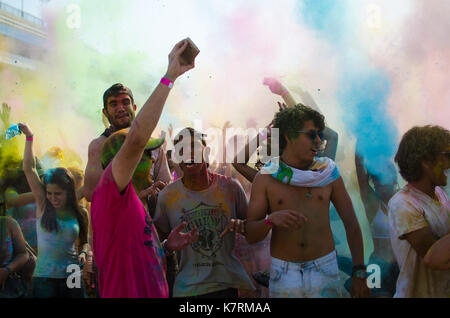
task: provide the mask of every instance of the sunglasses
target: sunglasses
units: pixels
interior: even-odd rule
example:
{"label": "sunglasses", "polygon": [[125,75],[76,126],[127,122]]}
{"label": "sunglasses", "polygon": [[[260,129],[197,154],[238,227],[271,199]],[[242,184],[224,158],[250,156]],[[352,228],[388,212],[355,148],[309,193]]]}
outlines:
{"label": "sunglasses", "polygon": [[324,140],[324,135],[323,131],[311,130],[308,130],[304,131],[299,131],[299,133],[302,133],[306,135],[313,141],[315,141],[317,139],[317,135],[323,142]]}

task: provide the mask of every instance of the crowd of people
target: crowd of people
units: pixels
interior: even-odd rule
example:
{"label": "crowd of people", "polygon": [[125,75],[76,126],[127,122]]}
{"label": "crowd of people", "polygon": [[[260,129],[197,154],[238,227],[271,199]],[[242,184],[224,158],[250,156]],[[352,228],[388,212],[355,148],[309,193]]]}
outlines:
{"label": "crowd of people", "polygon": [[[172,126],[168,130],[175,149],[166,150],[167,137],[151,138],[163,112],[166,100],[178,78],[195,67],[195,61],[187,65],[181,57],[188,44],[184,39],[176,44],[170,54],[167,72],[138,113],[132,90],[121,84],[112,85],[103,95],[103,113],[110,126],[89,144],[86,170],[57,167],[45,169],[33,151],[34,133],[29,125],[22,123],[17,126],[26,140],[22,158],[7,157],[8,140],[2,139],[2,154],[0,234],[0,297],[137,298],[219,298],[262,297],[281,298],[450,297],[450,201],[444,190],[450,171],[450,131],[440,126],[414,127],[402,137],[395,160],[406,186],[399,190],[396,165],[387,160],[382,173],[375,173],[368,168],[358,143],[355,155],[356,173],[365,214],[370,224],[374,249],[371,256],[365,255],[362,231],[351,200],[335,160],[338,147],[338,133],[326,125],[325,117],[307,92],[301,91],[302,98],[309,106],[297,103],[289,91],[276,79],[266,79],[263,83],[284,100],[268,127],[269,134],[248,139],[246,145],[231,162],[210,162],[210,148],[204,133],[188,127],[174,135]],[[351,256],[338,255],[332,222],[342,220]],[[250,157],[257,153],[261,142],[278,147],[280,156],[274,156],[266,163],[248,164]],[[381,283],[374,287],[368,284],[368,264],[380,267]],[[9,126],[9,106],[3,105],[1,116],[5,129]],[[74,264],[78,267],[75,279],[80,284],[72,284]],[[279,141],[271,135],[278,129]],[[225,123],[223,136],[230,124]]]}

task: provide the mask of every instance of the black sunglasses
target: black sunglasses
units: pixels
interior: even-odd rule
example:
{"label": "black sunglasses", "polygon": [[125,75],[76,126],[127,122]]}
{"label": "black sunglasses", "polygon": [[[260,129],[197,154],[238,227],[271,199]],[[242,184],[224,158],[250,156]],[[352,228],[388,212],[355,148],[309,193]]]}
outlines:
{"label": "black sunglasses", "polygon": [[299,131],[299,133],[303,133],[309,137],[312,141],[315,141],[317,139],[317,135],[321,140],[322,141],[324,141],[324,133],[323,131],[311,130],[307,130],[305,131]]}

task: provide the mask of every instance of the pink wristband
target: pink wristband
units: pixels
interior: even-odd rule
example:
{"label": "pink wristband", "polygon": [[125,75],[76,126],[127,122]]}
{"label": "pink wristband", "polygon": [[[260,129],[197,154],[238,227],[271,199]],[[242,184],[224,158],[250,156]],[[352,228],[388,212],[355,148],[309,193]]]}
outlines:
{"label": "pink wristband", "polygon": [[268,220],[268,216],[266,217],[264,222],[268,225],[273,228],[275,225],[276,224],[274,224],[270,221]]}
{"label": "pink wristband", "polygon": [[30,136],[32,137],[28,137],[27,136],[26,141],[33,141],[34,140],[34,136]]}
{"label": "pink wristband", "polygon": [[168,79],[164,77],[162,78],[160,83],[165,85],[169,87],[170,89],[173,88],[174,84],[173,82]]}
{"label": "pink wristband", "polygon": [[286,97],[284,96],[288,94],[288,90],[286,90],[281,94],[282,97]]}

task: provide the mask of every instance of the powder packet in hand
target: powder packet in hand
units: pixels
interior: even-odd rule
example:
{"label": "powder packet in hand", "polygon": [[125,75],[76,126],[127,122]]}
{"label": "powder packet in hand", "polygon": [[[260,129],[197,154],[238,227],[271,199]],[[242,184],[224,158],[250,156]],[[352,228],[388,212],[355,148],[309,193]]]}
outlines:
{"label": "powder packet in hand", "polygon": [[6,140],[8,140],[14,138],[16,136],[21,134],[21,132],[18,124],[12,124],[8,129],[6,132]]}

